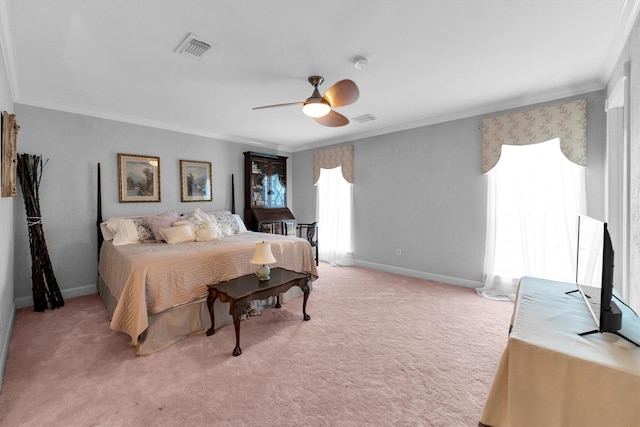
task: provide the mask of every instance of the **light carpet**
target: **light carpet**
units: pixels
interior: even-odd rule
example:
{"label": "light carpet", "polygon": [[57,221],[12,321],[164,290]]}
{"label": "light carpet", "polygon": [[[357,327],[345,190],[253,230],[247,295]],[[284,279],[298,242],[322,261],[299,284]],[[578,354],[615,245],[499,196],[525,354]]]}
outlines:
{"label": "light carpet", "polygon": [[96,294],[67,300],[64,308],[37,314],[30,308],[17,311],[0,399],[0,424],[4,426],[245,426],[254,425],[277,426],[476,426],[506,341],[513,303],[485,300],[469,289],[355,267],[331,267],[321,262],[319,277],[306,307],[311,321],[302,321],[302,298],[295,299],[278,310],[271,308],[241,323],[242,356],[232,357],[235,340],[233,324],[220,328],[213,336],[195,335],[152,355],[138,358],[128,344],[128,336],[110,330],[105,308]]}

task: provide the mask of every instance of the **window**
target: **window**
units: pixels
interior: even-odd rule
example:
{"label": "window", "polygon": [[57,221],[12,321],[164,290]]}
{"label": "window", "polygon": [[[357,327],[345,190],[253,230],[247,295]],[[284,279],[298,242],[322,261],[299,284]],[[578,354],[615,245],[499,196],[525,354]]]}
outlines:
{"label": "window", "polygon": [[353,265],[351,233],[352,217],[352,185],[344,179],[341,166],[333,169],[321,169],[317,184],[317,214],[319,225],[318,231],[319,251],[319,259],[334,265]]}
{"label": "window", "polygon": [[575,280],[575,260],[578,214],[585,213],[586,199],[584,181],[584,167],[572,163],[561,152],[558,138],[543,143],[526,145],[503,145],[499,163],[488,174],[487,227],[484,274],[484,288],[477,290],[481,295],[498,299],[513,298],[520,277],[527,275],[550,279],[570,282]]}

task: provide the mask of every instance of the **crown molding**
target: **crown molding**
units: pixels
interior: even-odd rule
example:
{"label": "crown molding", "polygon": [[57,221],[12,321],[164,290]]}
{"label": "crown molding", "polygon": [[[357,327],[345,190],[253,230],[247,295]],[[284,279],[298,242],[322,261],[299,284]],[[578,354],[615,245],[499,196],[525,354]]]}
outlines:
{"label": "crown molding", "polygon": [[19,92],[17,74],[15,67],[15,62],[14,45],[11,30],[12,26],[10,18],[12,16],[9,3],[7,0],[0,0],[0,46],[9,82],[9,88],[14,104],[19,96]]}
{"label": "crown molding", "polygon": [[610,78],[617,63],[626,45],[632,30],[640,13],[640,0],[626,0],[620,13],[618,20],[617,30],[607,51],[607,55],[604,60],[602,70],[600,76],[603,81],[607,82]]}

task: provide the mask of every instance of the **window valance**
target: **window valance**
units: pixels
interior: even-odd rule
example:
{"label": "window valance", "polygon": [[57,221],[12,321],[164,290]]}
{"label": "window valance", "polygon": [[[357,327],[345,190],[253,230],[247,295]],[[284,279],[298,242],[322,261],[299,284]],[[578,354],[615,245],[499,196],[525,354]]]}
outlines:
{"label": "window valance", "polygon": [[333,169],[339,166],[342,166],[342,172],[343,176],[347,182],[352,183],[354,182],[353,173],[353,145],[346,145],[329,149],[316,151],[314,153],[314,184],[317,183],[320,176],[320,168]]}
{"label": "window valance", "polygon": [[568,160],[585,167],[587,161],[586,146],[586,99],[574,101],[537,108],[519,112],[487,118],[482,120],[482,140],[483,144],[482,167],[483,174],[487,172],[495,166],[500,158],[502,145],[526,145],[544,142],[559,137],[561,150]]}

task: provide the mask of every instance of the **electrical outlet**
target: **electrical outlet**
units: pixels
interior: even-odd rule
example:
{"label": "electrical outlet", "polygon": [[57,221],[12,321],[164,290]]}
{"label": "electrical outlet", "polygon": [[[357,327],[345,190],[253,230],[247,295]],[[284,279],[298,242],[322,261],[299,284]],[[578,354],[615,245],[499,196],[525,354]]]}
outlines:
{"label": "electrical outlet", "polygon": [[400,248],[399,247],[396,251],[396,255],[399,257],[401,256],[402,252]]}

